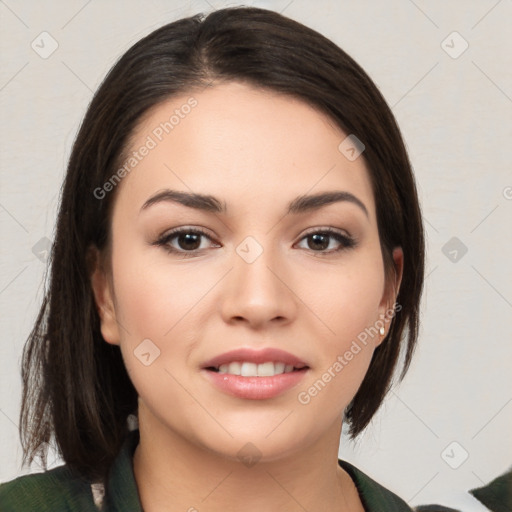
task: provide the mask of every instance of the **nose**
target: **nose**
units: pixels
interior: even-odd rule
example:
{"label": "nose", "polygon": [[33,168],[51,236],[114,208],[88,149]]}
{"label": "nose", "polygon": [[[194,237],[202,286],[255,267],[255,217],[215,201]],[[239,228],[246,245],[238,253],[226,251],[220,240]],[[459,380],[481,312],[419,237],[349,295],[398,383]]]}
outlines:
{"label": "nose", "polygon": [[234,265],[225,282],[221,298],[221,313],[225,322],[232,324],[245,322],[254,329],[259,329],[268,327],[270,323],[278,323],[282,325],[293,321],[297,312],[298,298],[294,295],[292,274],[283,258],[279,258],[274,252],[265,248],[262,253],[252,262],[243,258],[238,253],[234,255]]}

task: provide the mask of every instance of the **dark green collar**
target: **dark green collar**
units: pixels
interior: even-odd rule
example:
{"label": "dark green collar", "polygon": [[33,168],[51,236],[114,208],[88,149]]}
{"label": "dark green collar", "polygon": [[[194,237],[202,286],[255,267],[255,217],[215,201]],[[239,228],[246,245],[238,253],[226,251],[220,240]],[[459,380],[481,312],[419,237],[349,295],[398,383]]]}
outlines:
{"label": "dark green collar", "polygon": [[364,507],[366,512],[411,512],[412,508],[408,506],[406,502],[393,493],[382,486],[368,476],[356,467],[344,460],[338,459],[339,464],[350,476],[354,482],[359,493],[360,498]]}
{"label": "dark green collar", "polygon": [[109,481],[107,483],[107,489],[104,506],[104,510],[110,512],[143,512],[134,475],[133,466],[133,455],[140,438],[138,428],[129,433],[119,454],[112,465]]}

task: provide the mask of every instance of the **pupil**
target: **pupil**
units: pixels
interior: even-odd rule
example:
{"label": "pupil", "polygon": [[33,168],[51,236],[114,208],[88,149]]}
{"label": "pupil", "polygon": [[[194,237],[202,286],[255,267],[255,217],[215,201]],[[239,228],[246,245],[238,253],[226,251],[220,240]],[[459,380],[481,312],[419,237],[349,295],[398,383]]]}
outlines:
{"label": "pupil", "polygon": [[[320,234],[315,234],[311,236],[311,239],[316,243],[320,243],[320,248],[317,244],[316,247],[318,249],[326,249],[328,246],[328,238],[326,235]],[[323,239],[323,243],[318,239]],[[316,248],[311,246],[310,244],[310,248]]]}
{"label": "pupil", "polygon": [[[181,248],[193,250],[199,247],[198,241],[199,239],[199,235],[195,234],[191,234],[187,233],[188,234],[183,234],[179,236],[179,244]],[[189,245],[186,244],[192,244],[192,247]],[[182,243],[184,239],[185,243]]]}

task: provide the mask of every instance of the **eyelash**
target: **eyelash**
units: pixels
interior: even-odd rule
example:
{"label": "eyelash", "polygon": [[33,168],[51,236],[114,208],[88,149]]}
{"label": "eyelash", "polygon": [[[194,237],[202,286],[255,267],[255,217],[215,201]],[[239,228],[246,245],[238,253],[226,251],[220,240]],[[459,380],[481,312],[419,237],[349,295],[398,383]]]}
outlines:
{"label": "eyelash", "polygon": [[[178,254],[185,258],[193,257],[204,250],[197,249],[190,251],[179,250],[168,244],[171,240],[182,234],[188,234],[201,235],[212,241],[212,237],[200,228],[177,228],[159,237],[157,241],[152,244],[163,247],[169,253]],[[316,234],[320,234],[330,236],[340,243],[340,248],[328,251],[315,251],[311,250],[316,256],[325,257],[356,246],[356,240],[351,237],[331,228],[324,228],[306,233],[301,239],[301,241]]]}

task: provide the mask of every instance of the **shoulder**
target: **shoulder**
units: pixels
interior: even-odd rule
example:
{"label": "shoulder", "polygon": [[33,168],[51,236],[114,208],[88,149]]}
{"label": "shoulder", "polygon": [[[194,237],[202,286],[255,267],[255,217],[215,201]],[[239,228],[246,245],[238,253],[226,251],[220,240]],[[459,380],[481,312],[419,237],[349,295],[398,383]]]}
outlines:
{"label": "shoulder", "polygon": [[45,472],[25,475],[0,485],[0,511],[13,512],[55,512],[76,510],[81,512],[96,511],[89,482],[73,476],[66,465],[51,469]]}
{"label": "shoulder", "polygon": [[369,512],[412,512],[413,510],[406,502],[391,491],[387,489],[371,478],[358,468],[344,460],[338,459],[339,465],[350,475],[356,486],[365,509]]}

